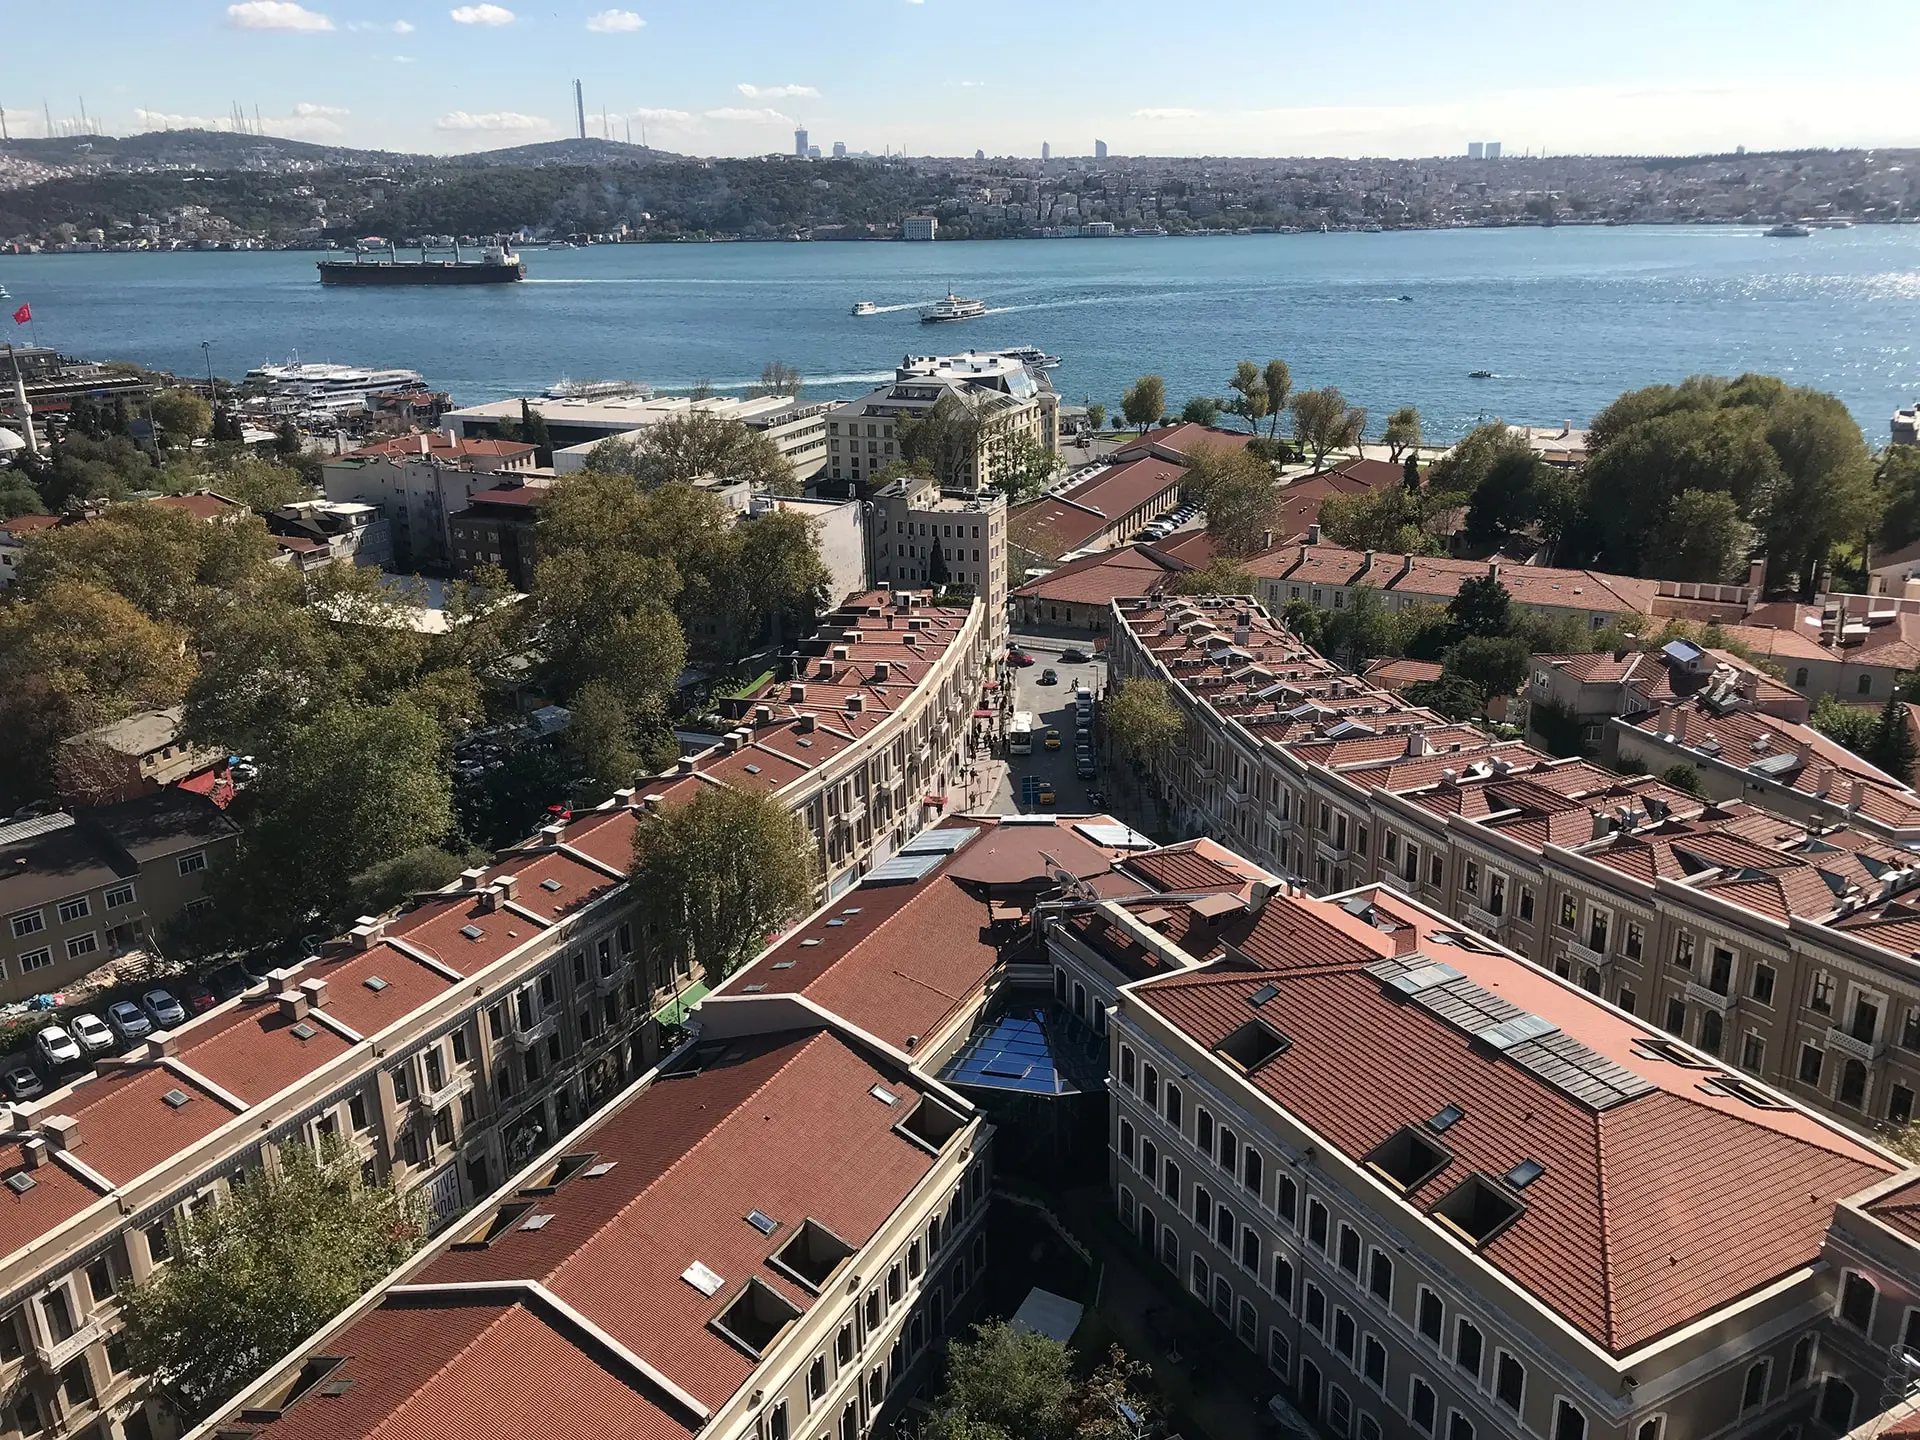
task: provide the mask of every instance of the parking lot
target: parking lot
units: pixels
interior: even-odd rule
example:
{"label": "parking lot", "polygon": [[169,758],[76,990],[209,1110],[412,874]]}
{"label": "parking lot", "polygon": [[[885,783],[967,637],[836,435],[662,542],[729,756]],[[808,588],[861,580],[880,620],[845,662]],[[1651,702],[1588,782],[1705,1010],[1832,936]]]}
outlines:
{"label": "parking lot", "polygon": [[[1034,750],[1027,756],[1008,755],[1009,780],[995,798],[993,809],[998,813],[1081,812],[1099,808],[1088,799],[1088,792],[1102,789],[1102,778],[1082,779],[1075,776],[1075,688],[1081,683],[1097,697],[1104,688],[1106,667],[1100,660],[1069,664],[1060,658],[1062,651],[1078,645],[1091,655],[1090,642],[1016,635],[1013,643],[1034,658],[1035,664],[1015,669],[1014,711],[1029,711],[1034,717]],[[1058,731],[1059,749],[1045,749],[1047,730]],[[1051,786],[1054,798],[1051,805],[1039,799],[1044,786]],[[1056,675],[1053,683],[1041,683],[1049,669]]]}

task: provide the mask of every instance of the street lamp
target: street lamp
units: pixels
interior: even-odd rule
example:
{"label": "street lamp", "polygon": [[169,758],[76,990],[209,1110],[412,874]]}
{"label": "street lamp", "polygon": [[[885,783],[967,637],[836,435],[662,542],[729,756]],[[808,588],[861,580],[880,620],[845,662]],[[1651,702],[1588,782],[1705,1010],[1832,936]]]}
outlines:
{"label": "street lamp", "polygon": [[199,343],[206,361],[208,384],[208,398],[211,403],[214,399],[214,379],[211,364],[211,342],[203,341]]}

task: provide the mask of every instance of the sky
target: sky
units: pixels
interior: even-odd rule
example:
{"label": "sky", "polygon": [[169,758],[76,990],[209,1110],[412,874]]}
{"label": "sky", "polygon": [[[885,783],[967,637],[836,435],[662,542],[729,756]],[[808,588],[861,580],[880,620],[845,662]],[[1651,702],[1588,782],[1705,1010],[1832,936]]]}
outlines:
{"label": "sky", "polygon": [[1920,145],[1920,85],[1895,55],[1911,32],[1907,5],[1890,0],[1582,0],[1352,0],[1336,5],[1272,0],[794,0],[461,0],[0,0],[0,36],[15,62],[0,69],[0,112],[15,137],[78,128],[83,107],[93,129],[118,134],[194,126],[228,128],[236,104],[272,135],[368,147],[447,153],[561,138],[574,133],[572,80],[584,85],[590,132],[701,156],[790,152],[797,124],[823,149],[939,155],[1090,154],[1097,137],[1116,155],[1421,156],[1463,153],[1470,139],[1501,140],[1507,153],[1681,154],[1734,149]]}

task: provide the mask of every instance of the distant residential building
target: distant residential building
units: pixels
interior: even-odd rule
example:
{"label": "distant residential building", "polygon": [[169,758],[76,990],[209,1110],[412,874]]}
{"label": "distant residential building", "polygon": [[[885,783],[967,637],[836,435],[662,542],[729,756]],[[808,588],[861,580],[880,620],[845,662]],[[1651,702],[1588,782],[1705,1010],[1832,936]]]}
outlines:
{"label": "distant residential building", "polygon": [[898,422],[921,418],[949,395],[971,410],[979,423],[973,451],[956,473],[942,478],[947,487],[976,491],[994,486],[997,466],[1017,437],[1024,436],[1056,454],[1058,449],[1058,397],[1044,373],[1032,371],[1015,358],[988,352],[970,352],[955,356],[905,356],[893,382],[859,399],[835,406],[827,416],[828,462],[821,478],[841,494],[864,492],[874,477],[902,460],[897,430]]}
{"label": "distant residential building", "polygon": [[1468,143],[1467,152],[1467,159],[1472,160],[1480,160],[1484,158],[1485,150],[1484,142],[1477,141]]}
{"label": "distant residential building", "polygon": [[1114,223],[1109,221],[1091,221],[1078,226],[1078,232],[1081,237],[1104,238],[1113,236],[1116,232],[1116,227]]}
{"label": "distant residential building", "polygon": [[1097,470],[1071,486],[1018,507],[1009,518],[1016,570],[1024,574],[1028,568],[1084,552],[1110,549],[1131,540],[1142,528],[1178,505],[1185,472],[1181,465],[1152,456]]}
{"label": "distant residential building", "polygon": [[1122,596],[1159,596],[1180,571],[1180,566],[1144,546],[1128,546],[1115,550],[1094,552],[1063,563],[1018,585],[1013,591],[1014,623],[1020,630],[1064,630],[1100,633],[1110,630],[1113,601]]}
{"label": "distant residential building", "polygon": [[799,158],[807,158],[810,150],[808,131],[804,128],[796,128],[794,135],[794,154]]}
{"label": "distant residential building", "polygon": [[1502,142],[1496,141],[1485,142],[1485,160],[1499,160],[1502,156]]}
{"label": "distant residential building", "polygon": [[194,746],[181,736],[183,709],[178,706],[136,712],[126,718],[81,732],[63,741],[56,761],[56,783],[62,804],[83,806],[112,805],[182,781],[224,760],[225,752],[216,747]]}
{"label": "distant residential building", "polygon": [[1096,139],[1094,143],[1094,158],[1098,161],[1108,160],[1108,144],[1103,140]]}
{"label": "distant residential building", "polygon": [[501,476],[523,474],[534,469],[535,446],[512,441],[455,437],[435,432],[398,437],[356,450],[323,464],[323,487],[327,500],[377,505],[391,526],[391,547],[396,565],[450,564],[454,556],[448,519],[471,504],[473,495],[499,485]]}
{"label": "distant residential building", "polygon": [[0,590],[10,588],[14,582],[18,567],[23,560],[27,547],[34,536],[56,527],[61,523],[60,517],[51,515],[23,515],[0,521]]}
{"label": "distant residential building", "polygon": [[1050,143],[1043,141],[1041,149],[1041,159],[1043,163],[1050,161],[1051,157]]}
{"label": "distant residential building", "polygon": [[449,518],[454,566],[464,575],[488,565],[501,567],[516,590],[531,592],[537,555],[536,536],[537,508],[550,492],[546,483],[511,482],[474,494],[468,507]]}
{"label": "distant residential building", "polygon": [[832,156],[836,159],[841,159],[846,158],[848,152],[844,141],[834,141],[832,147]]}
{"label": "distant residential building", "polygon": [[902,239],[909,241],[933,241],[937,238],[938,220],[934,216],[909,216],[902,221]]}
{"label": "distant residential building", "polygon": [[345,560],[351,563],[385,569],[393,564],[392,527],[379,506],[359,501],[310,500],[295,502],[263,515],[268,531],[297,565]]}
{"label": "distant residential building", "polygon": [[930,476],[909,473],[876,492],[873,499],[875,518],[868,540],[873,552],[868,564],[875,582],[900,588],[930,586],[975,595],[984,602],[990,653],[1004,642],[1008,567],[1008,517],[1004,498],[996,494],[943,491]]}

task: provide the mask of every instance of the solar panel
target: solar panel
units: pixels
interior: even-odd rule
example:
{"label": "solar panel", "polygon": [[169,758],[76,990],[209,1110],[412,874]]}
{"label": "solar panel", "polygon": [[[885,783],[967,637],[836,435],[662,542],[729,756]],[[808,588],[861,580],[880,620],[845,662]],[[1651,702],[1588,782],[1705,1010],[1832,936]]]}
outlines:
{"label": "solar panel", "polygon": [[1159,848],[1151,839],[1122,823],[1093,823],[1083,822],[1073,825],[1075,830],[1094,844],[1108,849],[1147,850]]}
{"label": "solar panel", "polygon": [[904,844],[899,853],[912,855],[931,854],[944,855],[953,853],[973,839],[978,832],[974,829],[949,827],[925,831]]}
{"label": "solar panel", "polygon": [[939,865],[946,855],[946,851],[929,853],[901,853],[878,866],[865,877],[862,883],[866,885],[879,885],[915,882],[923,878]]}
{"label": "solar panel", "polygon": [[1507,1050],[1508,1059],[1540,1077],[1591,1111],[1601,1112],[1658,1088],[1633,1071],[1604,1056],[1570,1036],[1556,1032]]}
{"label": "solar panel", "polygon": [[1413,996],[1424,990],[1462,977],[1462,972],[1444,964],[1427,961],[1410,968],[1393,961],[1383,961],[1367,967],[1370,972],[1381,978],[1393,989],[1404,995]]}
{"label": "solar panel", "polygon": [[1524,1013],[1476,1032],[1476,1038],[1497,1050],[1506,1051],[1523,1042],[1539,1039],[1557,1033],[1557,1027],[1536,1014]]}

